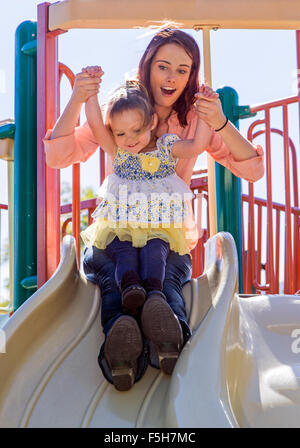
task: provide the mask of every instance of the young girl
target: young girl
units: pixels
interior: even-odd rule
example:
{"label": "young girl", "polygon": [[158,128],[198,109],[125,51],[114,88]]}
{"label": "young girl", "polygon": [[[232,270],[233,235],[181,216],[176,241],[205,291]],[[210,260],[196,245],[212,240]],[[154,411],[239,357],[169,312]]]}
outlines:
{"label": "young girl", "polygon": [[[183,141],[174,134],[165,134],[157,140],[152,131],[157,127],[157,117],[150,103],[146,89],[137,81],[128,81],[125,85],[117,89],[110,98],[107,107],[105,125],[96,94],[86,102],[86,114],[89,125],[102,149],[112,157],[114,173],[107,177],[97,193],[103,200],[93,213],[94,223],[81,233],[83,240],[87,247],[95,246],[106,251],[116,264],[116,281],[122,293],[122,303],[124,312],[138,316],[147,296],[154,291],[162,293],[166,261],[170,250],[182,255],[189,253],[194,243],[187,225],[187,218],[191,218],[191,209],[188,209],[188,201],[193,195],[186,183],[175,174],[176,161],[180,158],[189,158],[194,157],[204,151],[208,144],[205,129],[207,125],[199,118],[194,139]],[[92,76],[96,73],[102,77],[103,73],[99,67],[83,69]]]}

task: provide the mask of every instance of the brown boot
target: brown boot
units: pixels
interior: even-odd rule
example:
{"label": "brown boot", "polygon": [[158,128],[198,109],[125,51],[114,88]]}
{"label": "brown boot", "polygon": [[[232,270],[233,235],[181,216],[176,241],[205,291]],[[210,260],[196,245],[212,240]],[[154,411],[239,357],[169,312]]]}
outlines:
{"label": "brown boot", "polygon": [[132,285],[125,289],[122,293],[122,308],[125,314],[129,314],[135,317],[137,317],[140,313],[144,304],[146,297],[146,292],[142,286],[136,285]]}
{"label": "brown boot", "polygon": [[128,391],[133,385],[137,371],[138,359],[142,352],[143,348],[143,342],[141,333],[137,323],[133,317],[129,316],[121,316],[113,325],[107,336],[104,348],[104,354],[112,372],[113,383],[116,389],[120,391]]}
{"label": "brown boot", "polygon": [[152,342],[158,354],[160,367],[163,372],[168,375],[171,375],[173,371],[183,345],[183,336],[180,322],[164,298],[159,293],[154,293],[149,296],[143,308],[142,315],[142,327],[144,334],[148,340]]}
{"label": "brown boot", "polygon": [[146,298],[146,292],[142,285],[139,275],[133,271],[128,271],[123,275],[120,287],[121,287],[122,297],[122,307],[125,314],[129,314],[136,317],[140,314]]}

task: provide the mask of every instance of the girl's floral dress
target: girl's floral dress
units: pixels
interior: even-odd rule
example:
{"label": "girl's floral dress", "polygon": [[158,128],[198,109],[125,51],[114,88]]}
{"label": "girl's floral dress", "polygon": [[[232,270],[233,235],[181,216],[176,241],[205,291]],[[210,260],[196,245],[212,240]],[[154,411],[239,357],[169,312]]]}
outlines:
{"label": "girl's floral dress", "polygon": [[139,248],[147,244],[148,239],[159,238],[170,244],[170,249],[182,255],[190,252],[197,242],[195,226],[191,204],[193,194],[187,185],[175,172],[176,162],[172,156],[172,145],[180,138],[173,134],[166,134],[157,139],[157,150],[147,153],[139,153],[135,154],[119,149],[113,163],[114,173],[107,177],[96,194],[103,199],[93,213],[94,222],[80,234],[87,247],[95,246],[100,249],[105,249],[107,245],[111,243],[116,236],[122,241],[131,241],[133,246]]}

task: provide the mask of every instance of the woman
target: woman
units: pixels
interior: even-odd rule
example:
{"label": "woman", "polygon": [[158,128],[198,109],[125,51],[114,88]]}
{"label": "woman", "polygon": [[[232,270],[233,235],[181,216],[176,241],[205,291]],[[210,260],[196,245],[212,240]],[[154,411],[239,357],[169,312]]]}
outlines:
{"label": "woman", "polygon": [[[182,139],[193,138],[197,120],[197,115],[193,105],[195,94],[200,91],[199,80],[200,58],[198,45],[192,37],[178,29],[166,29],[159,32],[153,37],[140,61],[138,72],[138,77],[146,87],[158,118],[156,137],[169,133],[176,134]],[[105,355],[109,350],[121,359],[122,367],[133,373],[126,389],[141,378],[146,369],[148,360],[148,344],[144,342],[144,350],[137,360],[130,353],[130,342],[126,342],[126,335],[131,332],[132,338],[141,336],[134,333],[136,329],[131,328],[122,311],[120,293],[115,283],[113,262],[100,249],[92,248],[85,253],[84,268],[86,275],[100,286],[102,297],[102,322],[105,339],[98,358],[100,367],[108,381],[113,382],[113,376]],[[83,103],[98,92],[100,80],[97,76],[91,78],[82,71],[76,78],[72,96],[63,113],[52,130],[48,130],[44,140],[47,164],[55,168],[62,168],[74,163],[86,161],[97,149],[97,143],[87,123],[80,127],[75,128]],[[236,175],[252,182],[262,177],[264,170],[262,148],[251,145],[225,117],[218,96],[211,91],[211,95],[198,94],[196,105],[201,117],[209,127],[210,143],[207,150],[214,159],[231,170]],[[149,310],[149,324],[160,344],[164,355],[163,363],[170,366],[170,374],[181,349],[191,333],[186,320],[185,306],[181,291],[182,287],[191,277],[192,268],[189,254],[182,256],[171,252],[167,260],[166,272],[163,292],[168,299],[159,309]],[[183,159],[178,162],[176,169],[177,174],[189,185],[196,160],[197,159]],[[167,335],[157,318],[160,314],[168,317],[169,324]],[[123,359],[125,343],[128,350],[128,359]],[[155,353],[151,353],[152,365],[156,366]],[[108,163],[109,175],[111,169]]]}

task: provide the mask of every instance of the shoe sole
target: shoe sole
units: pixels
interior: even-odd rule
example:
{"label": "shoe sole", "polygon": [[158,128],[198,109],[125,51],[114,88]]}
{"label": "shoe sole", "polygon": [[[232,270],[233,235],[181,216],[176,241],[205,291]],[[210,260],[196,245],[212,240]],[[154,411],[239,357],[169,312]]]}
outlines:
{"label": "shoe sole", "polygon": [[116,389],[120,391],[127,391],[133,386],[137,370],[137,365],[138,359],[142,352],[143,346],[142,336],[139,328],[135,320],[129,316],[123,316],[117,320],[109,332],[105,343],[104,352],[105,357],[111,369],[113,382]]}
{"label": "shoe sole", "polygon": [[122,297],[122,306],[124,313],[129,314],[133,316],[138,316],[145,302],[146,296],[145,292],[142,289],[138,288],[133,288],[129,291],[124,293]]}
{"label": "shoe sole", "polygon": [[142,313],[142,325],[143,331],[147,339],[153,343],[158,354],[160,367],[163,372],[168,375],[172,375],[173,371],[181,350],[183,342],[183,336],[181,326],[177,317],[165,300],[161,297],[152,297],[145,302]]}

